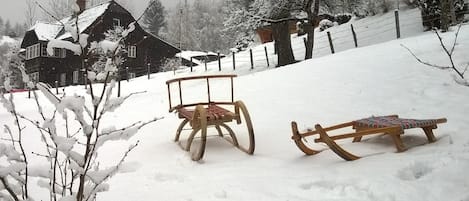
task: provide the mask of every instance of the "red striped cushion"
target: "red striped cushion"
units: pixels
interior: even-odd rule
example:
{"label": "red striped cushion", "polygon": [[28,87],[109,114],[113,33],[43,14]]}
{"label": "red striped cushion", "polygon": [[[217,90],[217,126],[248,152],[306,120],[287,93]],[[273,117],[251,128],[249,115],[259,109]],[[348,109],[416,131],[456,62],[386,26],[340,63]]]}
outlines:
{"label": "red striped cushion", "polygon": [[399,126],[403,129],[417,128],[429,126],[434,125],[437,123],[437,119],[427,119],[423,120],[411,119],[404,119],[393,116],[377,116],[379,117],[374,117],[366,118],[355,121],[354,122],[356,127],[380,128],[384,127],[395,126]]}

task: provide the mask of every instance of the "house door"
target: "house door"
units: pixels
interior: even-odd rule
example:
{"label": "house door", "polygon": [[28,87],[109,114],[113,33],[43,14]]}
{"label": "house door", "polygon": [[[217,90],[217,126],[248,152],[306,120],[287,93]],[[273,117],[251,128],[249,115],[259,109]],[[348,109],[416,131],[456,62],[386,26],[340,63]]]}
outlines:
{"label": "house door", "polygon": [[66,73],[62,73],[61,75],[60,73],[60,86],[65,86],[66,84]]}

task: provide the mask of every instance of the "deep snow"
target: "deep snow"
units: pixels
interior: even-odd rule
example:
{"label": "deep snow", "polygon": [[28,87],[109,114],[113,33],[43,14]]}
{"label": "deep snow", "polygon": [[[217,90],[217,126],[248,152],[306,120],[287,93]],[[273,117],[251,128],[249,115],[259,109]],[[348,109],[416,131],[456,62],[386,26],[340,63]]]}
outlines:
{"label": "deep snow", "polygon": [[[244,101],[252,117],[256,139],[256,150],[253,156],[247,155],[220,139],[210,137],[203,161],[195,162],[171,140],[180,121],[175,114],[169,114],[165,81],[175,77],[172,72],[155,74],[149,79],[142,77],[123,83],[123,95],[141,90],[147,93],[134,95],[120,108],[105,118],[104,127],[112,125],[119,127],[137,121],[161,117],[165,118],[146,127],[128,142],[107,143],[98,156],[104,166],[114,164],[129,145],[138,140],[140,144],[129,156],[128,161],[139,167],[135,172],[120,174],[111,179],[109,192],[98,195],[98,200],[193,200],[319,200],[342,200],[437,201],[444,200],[469,201],[469,141],[467,116],[469,109],[469,88],[456,84],[451,76],[452,72],[435,69],[418,63],[400,44],[404,44],[424,59],[440,64],[449,63],[434,34],[427,32],[418,36],[345,51],[279,68],[259,72],[242,69],[235,71],[227,69],[222,73],[237,73],[244,75],[235,79],[235,99]],[[319,123],[326,126],[369,116],[395,114],[408,118],[431,118],[446,117],[449,122],[440,126],[435,132],[438,141],[428,145],[422,130],[406,130],[403,140],[411,149],[402,153],[396,153],[392,140],[385,136],[368,137],[362,143],[353,143],[349,140],[339,141],[343,147],[365,158],[347,163],[323,145],[313,143],[313,137],[309,141],[310,146],[325,150],[316,156],[304,156],[291,139],[290,121],[296,120],[301,128],[307,128]],[[469,37],[469,25],[464,25],[454,54],[458,66],[468,65]],[[26,99],[27,93],[16,93],[16,98],[20,113],[34,117],[35,109],[33,99]],[[39,136],[28,126],[28,150],[40,146]],[[65,88],[67,94],[84,94],[83,86]],[[205,85],[196,82],[186,87],[205,93]],[[11,118],[1,107],[0,118],[2,123],[12,123]],[[204,73],[201,66],[195,73],[180,71],[176,76],[200,75]],[[443,34],[448,44],[453,41],[454,31]],[[221,92],[225,85],[211,85]],[[208,73],[219,73],[213,67]],[[38,195],[39,190],[32,188],[33,194]],[[238,129],[239,137],[246,131]],[[190,93],[197,99],[198,93]],[[44,108],[50,112],[52,106]]]}

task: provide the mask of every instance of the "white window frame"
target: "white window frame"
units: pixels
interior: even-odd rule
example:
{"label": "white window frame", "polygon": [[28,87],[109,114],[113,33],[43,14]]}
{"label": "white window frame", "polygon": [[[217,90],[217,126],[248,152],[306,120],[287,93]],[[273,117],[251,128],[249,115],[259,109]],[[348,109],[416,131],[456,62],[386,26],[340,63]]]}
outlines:
{"label": "white window frame", "polygon": [[36,58],[40,56],[41,55],[40,51],[41,52],[40,44],[38,43],[33,45],[32,45],[26,48],[26,60],[28,60]]}
{"label": "white window frame", "polygon": [[73,71],[73,84],[78,84],[79,80],[79,71],[77,70],[75,71]]}
{"label": "white window frame", "polygon": [[128,57],[132,58],[136,58],[137,56],[137,46],[129,46],[128,49]]}

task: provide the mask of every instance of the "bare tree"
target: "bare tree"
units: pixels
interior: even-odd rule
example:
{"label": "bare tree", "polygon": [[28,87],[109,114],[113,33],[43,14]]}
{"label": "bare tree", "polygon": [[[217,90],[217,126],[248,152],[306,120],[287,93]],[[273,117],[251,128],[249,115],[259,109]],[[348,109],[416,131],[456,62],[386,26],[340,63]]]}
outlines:
{"label": "bare tree", "polygon": [[420,58],[407,47],[401,44],[401,46],[408,50],[413,56],[417,61],[425,65],[444,70],[450,69],[456,72],[457,76],[454,77],[455,81],[459,84],[469,87],[469,81],[465,79],[465,74],[467,71],[469,67],[469,63],[463,68],[456,66],[454,60],[453,53],[454,53],[457,42],[458,37],[462,24],[459,24],[456,32],[455,35],[453,43],[451,47],[447,47],[444,43],[442,38],[440,34],[436,28],[435,27],[434,32],[436,35],[444,52],[447,56],[450,62],[450,65],[444,66],[446,65],[439,65],[431,63],[432,62],[425,61]]}
{"label": "bare tree", "polygon": [[34,24],[37,19],[37,6],[34,1],[35,0],[26,0],[26,12],[25,10],[26,24],[29,28],[30,27]]}
{"label": "bare tree", "polygon": [[319,22],[318,16],[319,10],[320,0],[314,0],[314,9],[312,10],[311,11],[312,7],[313,0],[305,0],[303,9],[307,14],[307,22],[305,25],[305,32],[307,33],[306,46],[306,52],[305,59],[311,59],[313,54],[314,38],[314,28]]}

